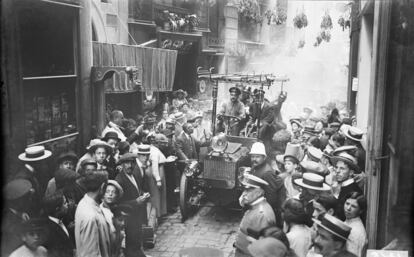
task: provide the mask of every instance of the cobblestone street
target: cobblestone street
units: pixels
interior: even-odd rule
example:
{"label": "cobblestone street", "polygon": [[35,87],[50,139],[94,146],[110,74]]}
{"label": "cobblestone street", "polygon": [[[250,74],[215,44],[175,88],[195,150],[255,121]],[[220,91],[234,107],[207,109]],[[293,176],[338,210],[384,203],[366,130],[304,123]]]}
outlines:
{"label": "cobblestone street", "polygon": [[156,244],[154,249],[146,250],[145,253],[154,257],[172,257],[179,256],[179,250],[191,247],[207,247],[217,249],[222,251],[224,257],[234,256],[234,250],[233,245],[240,221],[242,217],[242,213],[238,211],[215,207],[203,207],[194,216],[189,218],[182,224],[179,209],[175,214],[170,214],[164,218],[159,225],[157,232]]}

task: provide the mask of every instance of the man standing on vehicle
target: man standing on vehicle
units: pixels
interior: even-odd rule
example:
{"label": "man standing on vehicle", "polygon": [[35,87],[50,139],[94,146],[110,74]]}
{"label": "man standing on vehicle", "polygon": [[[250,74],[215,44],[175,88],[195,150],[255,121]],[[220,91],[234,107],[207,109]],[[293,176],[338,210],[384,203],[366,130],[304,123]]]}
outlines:
{"label": "man standing on vehicle", "polygon": [[265,187],[264,185],[265,197],[274,210],[276,218],[276,223],[281,229],[283,223],[281,219],[281,210],[282,204],[286,198],[286,188],[285,190],[283,179],[279,177],[276,173],[266,161],[267,154],[266,153],[264,144],[260,142],[255,142],[252,146],[250,154],[252,169],[251,173],[256,176],[262,179],[268,183]]}
{"label": "man standing on vehicle", "polygon": [[239,88],[234,86],[229,89],[230,95],[230,101],[223,103],[219,115],[228,115],[237,117],[238,119],[235,118],[229,119],[219,116],[218,117],[217,131],[221,132],[225,131],[223,122],[226,122],[229,130],[229,134],[233,136],[238,136],[241,130],[240,121],[245,118],[245,107],[243,103],[239,99],[241,92]]}

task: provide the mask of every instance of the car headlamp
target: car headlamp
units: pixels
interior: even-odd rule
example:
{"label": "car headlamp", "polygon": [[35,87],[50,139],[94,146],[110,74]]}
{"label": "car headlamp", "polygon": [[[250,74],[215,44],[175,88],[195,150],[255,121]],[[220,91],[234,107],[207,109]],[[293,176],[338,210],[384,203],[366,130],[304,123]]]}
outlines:
{"label": "car headlamp", "polygon": [[195,176],[199,175],[200,171],[199,164],[197,161],[192,161],[188,163],[185,168],[184,171],[187,177],[188,176]]}

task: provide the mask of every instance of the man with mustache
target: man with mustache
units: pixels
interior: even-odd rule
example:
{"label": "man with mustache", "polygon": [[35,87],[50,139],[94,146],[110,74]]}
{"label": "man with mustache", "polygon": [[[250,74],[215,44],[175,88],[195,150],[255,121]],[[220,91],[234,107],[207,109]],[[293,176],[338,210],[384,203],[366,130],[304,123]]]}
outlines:
{"label": "man with mustache", "polygon": [[314,219],[314,222],[318,225],[317,235],[314,244],[315,252],[322,255],[324,257],[356,257],[355,255],[349,252],[345,249],[346,243],[351,230],[351,228],[343,222],[337,218],[326,213],[320,219]]}
{"label": "man with mustache", "polygon": [[283,225],[281,217],[281,208],[282,204],[286,198],[286,188],[285,190],[283,179],[279,177],[276,173],[266,161],[267,154],[266,153],[264,144],[260,142],[255,142],[252,146],[250,153],[250,156],[252,168],[251,174],[256,176],[262,179],[268,183],[268,185],[264,186],[265,197],[274,210],[276,218],[276,223],[281,229]]}
{"label": "man with mustache", "polygon": [[271,207],[264,196],[264,187],[269,185],[267,182],[251,174],[245,174],[241,182],[244,187],[244,190],[239,200],[241,206],[248,208],[243,217],[240,224],[240,228],[236,238],[236,241],[234,245],[236,248],[235,257],[252,256],[247,248],[250,243],[249,238],[251,232],[258,232],[265,228],[275,225],[276,221],[274,213]]}

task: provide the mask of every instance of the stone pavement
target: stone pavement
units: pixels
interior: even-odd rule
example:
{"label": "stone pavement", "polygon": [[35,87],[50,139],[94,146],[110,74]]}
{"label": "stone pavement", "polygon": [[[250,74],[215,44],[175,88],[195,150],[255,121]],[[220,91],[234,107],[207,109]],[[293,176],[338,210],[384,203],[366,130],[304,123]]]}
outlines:
{"label": "stone pavement", "polygon": [[215,207],[210,207],[204,206],[194,216],[189,218],[182,224],[179,209],[175,214],[170,214],[164,218],[160,223],[156,233],[156,244],[154,248],[149,250],[145,250],[145,254],[151,255],[153,257],[178,257],[181,249],[192,247],[208,247],[221,250],[225,257],[230,257],[234,256],[234,250],[233,245],[240,221],[242,217],[242,211],[228,210],[223,208]]}

